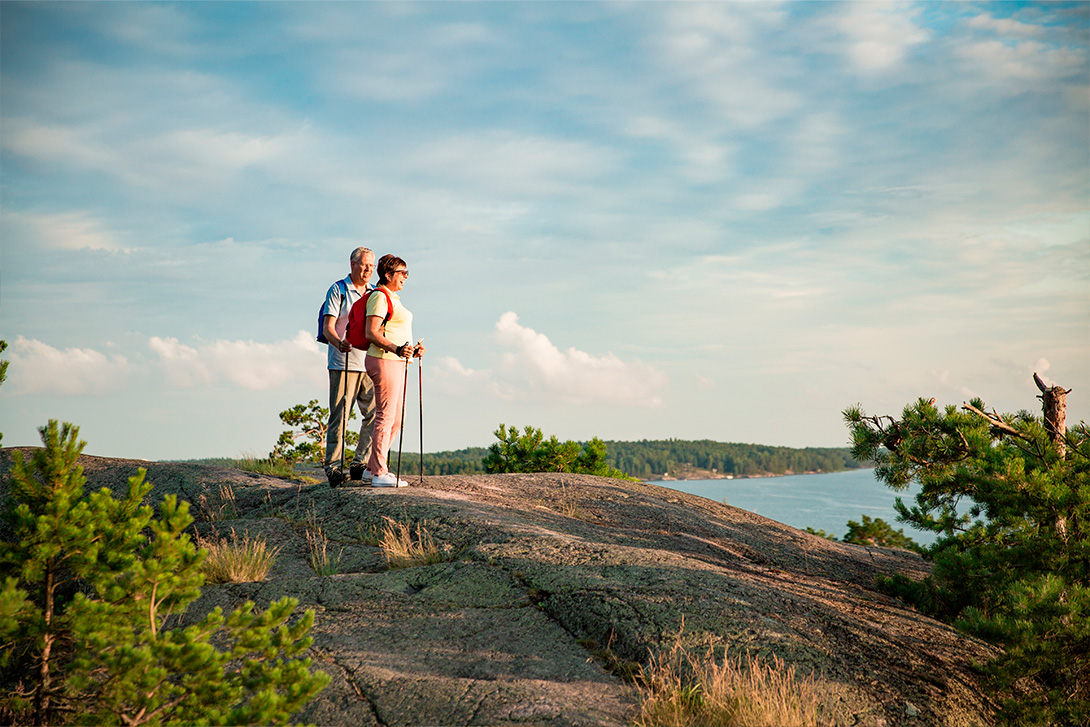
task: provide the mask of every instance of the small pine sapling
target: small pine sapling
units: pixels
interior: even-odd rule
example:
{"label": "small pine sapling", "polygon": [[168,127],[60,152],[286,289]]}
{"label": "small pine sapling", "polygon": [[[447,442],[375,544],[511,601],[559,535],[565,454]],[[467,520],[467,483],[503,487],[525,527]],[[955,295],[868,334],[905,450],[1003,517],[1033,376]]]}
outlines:
{"label": "small pine sapling", "polygon": [[34,452],[28,465],[17,451],[12,465],[10,513],[14,536],[0,544],[5,579],[0,594],[0,638],[7,713],[36,724],[246,724],[283,722],[329,683],[328,675],[311,671],[311,661],[300,656],[309,647],[313,610],[289,624],[297,601],[281,599],[259,614],[249,602],[225,617],[219,608],[184,629],[179,623],[188,605],[200,595],[202,552],[185,531],[192,522],[187,504],[167,495],[155,516],[143,501],[151,489],[143,470],[129,480],[126,494],[118,500],[107,488],[85,497],[85,480],[77,461],[84,445],[75,426],[53,422],[40,430],[44,447]]}

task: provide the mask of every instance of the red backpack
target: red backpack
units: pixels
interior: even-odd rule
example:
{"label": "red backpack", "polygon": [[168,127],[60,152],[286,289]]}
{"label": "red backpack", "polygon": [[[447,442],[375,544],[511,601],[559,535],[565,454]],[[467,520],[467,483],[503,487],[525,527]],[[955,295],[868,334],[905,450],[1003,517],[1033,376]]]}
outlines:
{"label": "red backpack", "polygon": [[366,306],[369,295],[380,290],[386,297],[388,306],[386,314],[383,320],[383,327],[389,321],[392,315],[393,307],[392,300],[389,294],[385,289],[380,287],[367,292],[351,307],[345,338],[353,348],[366,350],[371,344],[366,335]]}

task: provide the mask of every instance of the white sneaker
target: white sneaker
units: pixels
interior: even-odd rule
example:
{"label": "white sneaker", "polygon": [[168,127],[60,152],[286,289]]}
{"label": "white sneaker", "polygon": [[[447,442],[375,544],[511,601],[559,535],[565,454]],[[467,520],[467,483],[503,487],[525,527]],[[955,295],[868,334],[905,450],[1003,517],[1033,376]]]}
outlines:
{"label": "white sneaker", "polygon": [[406,487],[410,485],[406,480],[397,478],[391,471],[384,474],[374,477],[371,483],[373,487]]}

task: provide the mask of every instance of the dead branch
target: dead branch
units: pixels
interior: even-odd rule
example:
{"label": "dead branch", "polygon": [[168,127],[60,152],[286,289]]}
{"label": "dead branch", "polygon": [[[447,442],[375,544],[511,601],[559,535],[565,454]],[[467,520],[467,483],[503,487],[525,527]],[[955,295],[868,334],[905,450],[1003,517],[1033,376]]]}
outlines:
{"label": "dead branch", "polygon": [[968,403],[963,403],[963,408],[984,417],[994,427],[1025,440],[1032,442],[1033,440],[1004,421],[999,417],[997,413],[989,414]]}

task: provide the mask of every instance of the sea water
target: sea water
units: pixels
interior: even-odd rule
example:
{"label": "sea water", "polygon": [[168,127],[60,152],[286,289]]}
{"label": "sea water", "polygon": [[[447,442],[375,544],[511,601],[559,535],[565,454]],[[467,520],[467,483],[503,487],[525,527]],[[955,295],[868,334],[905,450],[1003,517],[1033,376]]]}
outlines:
{"label": "sea water", "polygon": [[756,478],[654,481],[650,483],[726,503],[800,529],[813,528],[842,539],[847,532],[848,520],[862,523],[862,514],[874,519],[880,518],[896,530],[904,529],[904,534],[923,546],[934,542],[934,534],[918,530],[896,520],[895,500],[899,496],[905,504],[911,506],[920,487],[914,484],[904,491],[897,492],[875,479],[871,468],[843,472]]}

